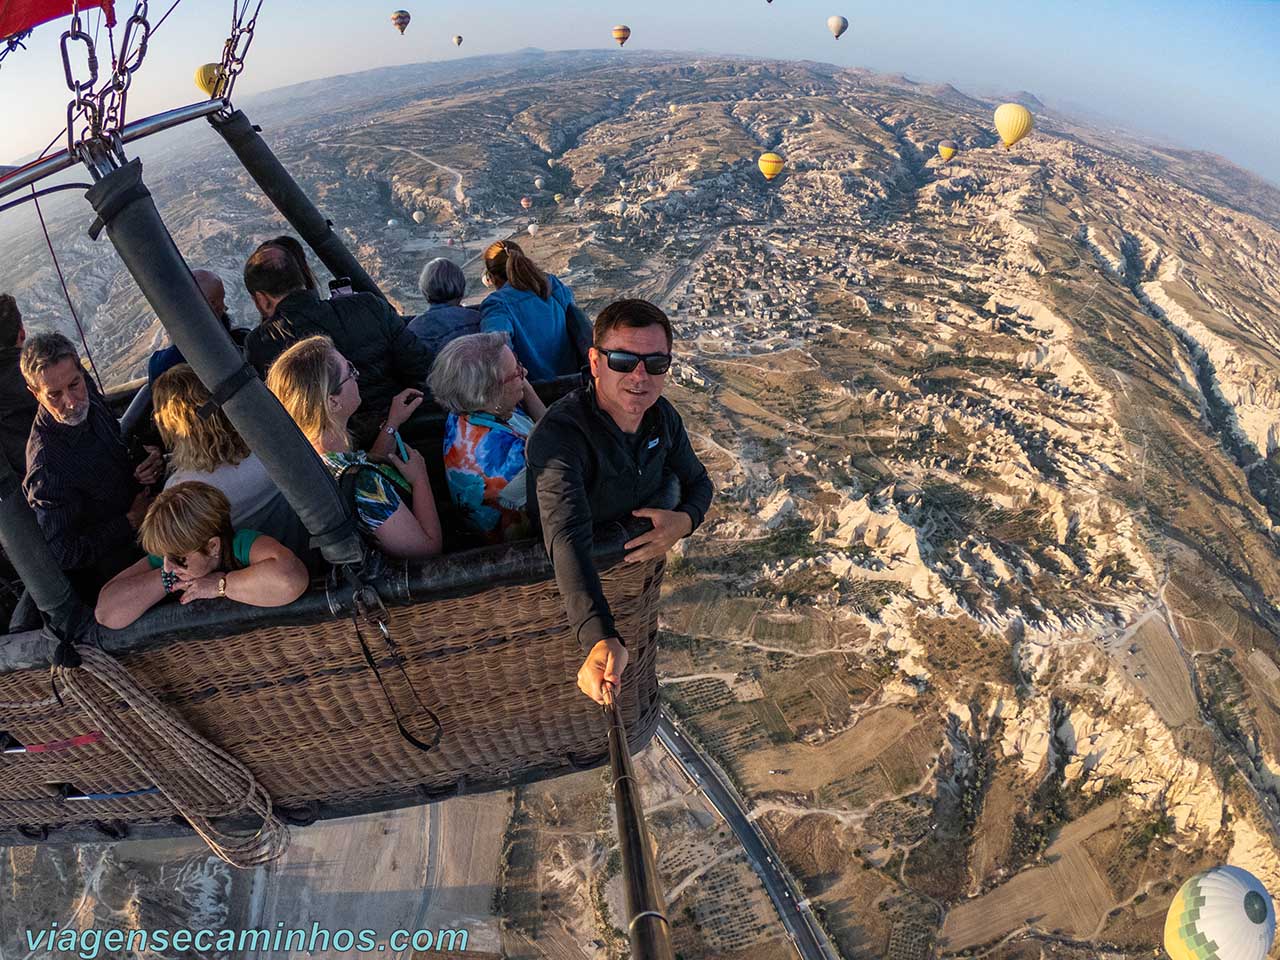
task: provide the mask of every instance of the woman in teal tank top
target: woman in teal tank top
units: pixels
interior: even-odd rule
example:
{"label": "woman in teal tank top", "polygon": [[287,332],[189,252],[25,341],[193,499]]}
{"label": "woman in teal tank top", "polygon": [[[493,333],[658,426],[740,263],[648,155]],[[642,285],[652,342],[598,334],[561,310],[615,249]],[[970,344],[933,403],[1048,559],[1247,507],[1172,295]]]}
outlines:
{"label": "woman in teal tank top", "polygon": [[309,575],[303,562],[275,539],[253,530],[233,530],[230,504],[224,492],[204,482],[190,481],[177,484],[162,491],[152,503],[139,528],[140,540],[148,555],[117,575],[102,588],[94,615],[108,629],[123,629],[172,593],[185,605],[195,600],[225,598],[253,606],[270,607],[286,605],[299,597],[308,587]]}

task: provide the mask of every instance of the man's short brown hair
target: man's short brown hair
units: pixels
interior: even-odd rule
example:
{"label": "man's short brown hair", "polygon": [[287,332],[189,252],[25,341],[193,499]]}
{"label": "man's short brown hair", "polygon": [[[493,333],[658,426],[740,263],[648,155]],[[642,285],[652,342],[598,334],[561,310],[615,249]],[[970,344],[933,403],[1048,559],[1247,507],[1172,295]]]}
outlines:
{"label": "man's short brown hair", "polygon": [[243,277],[246,288],[251,295],[260,292],[273,297],[283,297],[298,290],[306,289],[306,279],[290,251],[277,244],[269,242],[260,246],[249,258],[244,268]]}
{"label": "man's short brown hair", "polygon": [[661,326],[665,334],[668,350],[672,348],[673,336],[672,325],[666,314],[654,304],[646,300],[633,298],[615,301],[609,305],[597,316],[594,327],[593,345],[600,350],[609,333],[618,328],[645,328],[651,326]]}
{"label": "man's short brown hair", "polygon": [[20,367],[24,380],[32,387],[36,386],[36,377],[43,371],[64,359],[70,358],[79,365],[80,361],[78,352],[70,340],[60,333],[47,332],[36,335],[27,339],[20,357]]}

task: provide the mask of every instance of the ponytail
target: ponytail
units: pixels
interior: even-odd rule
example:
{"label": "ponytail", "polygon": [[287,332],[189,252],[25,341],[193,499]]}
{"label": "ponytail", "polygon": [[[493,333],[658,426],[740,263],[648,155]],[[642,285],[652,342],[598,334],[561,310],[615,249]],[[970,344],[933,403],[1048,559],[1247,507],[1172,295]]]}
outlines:
{"label": "ponytail", "polygon": [[546,301],[550,295],[550,285],[547,275],[529,258],[515,241],[501,240],[492,244],[486,251],[484,257],[486,271],[497,287],[508,283],[518,290],[535,293]]}

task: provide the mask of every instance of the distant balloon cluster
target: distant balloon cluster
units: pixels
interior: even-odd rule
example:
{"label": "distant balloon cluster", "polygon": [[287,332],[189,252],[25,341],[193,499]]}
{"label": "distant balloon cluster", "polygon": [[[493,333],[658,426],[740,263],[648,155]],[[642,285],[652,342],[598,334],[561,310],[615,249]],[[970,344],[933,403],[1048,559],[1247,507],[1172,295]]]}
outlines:
{"label": "distant balloon cluster", "polygon": [[[401,9],[393,12],[390,17],[391,22],[401,35],[404,35],[412,19],[411,12]],[[460,35],[453,35],[451,39],[454,46],[461,46],[464,38]]]}
{"label": "distant balloon cluster", "polygon": [[[1033,131],[1034,117],[1024,105],[1004,102],[994,113],[994,126],[1005,149],[1010,149]],[[195,75],[195,84],[210,98],[220,97],[226,81],[225,71],[221,63],[207,63],[198,68]],[[782,174],[787,164],[786,159],[777,152],[770,151],[759,156],[756,163],[760,174],[771,183]],[[945,139],[938,142],[936,149],[942,163],[949,163],[962,149],[955,140]],[[841,15],[831,15],[827,21],[827,28],[835,39],[841,38],[849,29],[849,20]],[[412,15],[408,10],[400,9],[392,13],[389,20],[402,36],[412,21]],[[632,37],[632,28],[620,23],[612,28],[611,37],[621,48]],[[546,177],[538,176],[533,179],[534,190],[541,193],[547,186]],[[532,210],[535,202],[532,196],[522,196],[519,202],[524,211]],[[620,217],[630,209],[625,199],[619,198],[616,208]],[[427,216],[422,210],[412,214],[413,221],[420,225],[426,222]],[[554,193],[553,200],[557,206],[566,201],[565,193]],[[680,112],[681,105],[669,103],[667,110],[673,116]],[[654,193],[660,188],[656,182],[650,181],[646,185],[647,192]],[[558,161],[553,156],[545,161],[548,169],[555,170]],[[530,222],[527,229],[531,236],[538,232],[538,222]],[[573,199],[575,209],[582,209],[585,199],[580,196]],[[450,39],[455,46],[462,46],[463,36],[456,34]],[[616,182],[619,190],[627,189],[627,181],[621,178]],[[387,222],[388,227],[399,227],[400,221],[393,219]],[[671,133],[662,136],[663,143],[671,144]]]}

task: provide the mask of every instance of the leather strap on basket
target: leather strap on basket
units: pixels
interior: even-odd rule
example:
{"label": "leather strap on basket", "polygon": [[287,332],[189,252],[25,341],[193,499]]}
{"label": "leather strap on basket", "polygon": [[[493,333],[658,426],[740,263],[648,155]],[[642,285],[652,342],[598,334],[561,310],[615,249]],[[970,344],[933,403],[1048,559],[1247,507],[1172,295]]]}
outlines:
{"label": "leather strap on basket", "polygon": [[[442,736],[442,726],[437,715],[423,703],[404,668],[403,659],[387,625],[388,614],[377,591],[370,585],[362,585],[354,588],[352,614],[354,628],[367,664],[373,673],[394,719],[400,736],[408,743],[420,751],[428,752],[438,745]],[[428,744],[409,731],[402,719],[380,670],[361,629],[361,618],[374,625],[419,710],[427,715],[436,729]]]}

